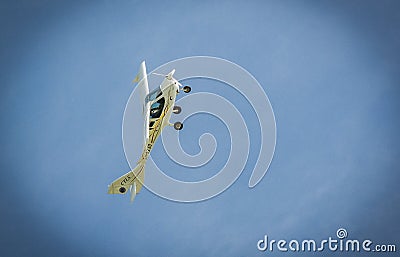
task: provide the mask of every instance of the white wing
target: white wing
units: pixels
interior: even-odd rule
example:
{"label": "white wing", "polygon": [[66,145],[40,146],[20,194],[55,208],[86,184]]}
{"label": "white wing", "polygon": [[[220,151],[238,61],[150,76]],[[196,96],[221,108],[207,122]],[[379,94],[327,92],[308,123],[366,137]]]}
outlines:
{"label": "white wing", "polygon": [[139,72],[134,81],[138,82],[137,86],[139,91],[140,99],[143,108],[142,112],[144,119],[144,134],[143,145],[144,147],[149,136],[149,116],[150,108],[149,104],[146,104],[146,100],[145,102],[146,97],[149,93],[149,89],[147,75],[145,61],[143,61],[140,66]]}

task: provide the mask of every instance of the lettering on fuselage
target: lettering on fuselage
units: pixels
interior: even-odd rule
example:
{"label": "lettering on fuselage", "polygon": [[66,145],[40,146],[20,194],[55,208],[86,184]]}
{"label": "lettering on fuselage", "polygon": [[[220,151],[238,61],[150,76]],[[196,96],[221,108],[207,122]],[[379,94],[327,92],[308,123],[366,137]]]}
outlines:
{"label": "lettering on fuselage", "polygon": [[152,148],[152,144],[150,143],[148,143],[147,146],[147,153],[149,153],[150,152]]}
{"label": "lettering on fuselage", "polygon": [[131,177],[130,176],[129,174],[128,176],[123,179],[120,184],[123,186],[124,185],[129,181]]}

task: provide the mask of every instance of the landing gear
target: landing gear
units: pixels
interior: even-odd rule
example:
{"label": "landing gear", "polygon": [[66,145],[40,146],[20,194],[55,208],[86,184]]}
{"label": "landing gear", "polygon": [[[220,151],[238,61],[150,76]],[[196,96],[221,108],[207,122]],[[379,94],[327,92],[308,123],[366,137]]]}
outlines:
{"label": "landing gear", "polygon": [[176,130],[182,130],[183,126],[184,125],[180,122],[175,122],[173,125]]}
{"label": "landing gear", "polygon": [[181,107],[179,106],[174,106],[173,108],[173,112],[174,114],[178,114],[181,113]]}
{"label": "landing gear", "polygon": [[191,91],[191,87],[189,86],[185,86],[184,85],[183,90],[185,93],[189,93]]}

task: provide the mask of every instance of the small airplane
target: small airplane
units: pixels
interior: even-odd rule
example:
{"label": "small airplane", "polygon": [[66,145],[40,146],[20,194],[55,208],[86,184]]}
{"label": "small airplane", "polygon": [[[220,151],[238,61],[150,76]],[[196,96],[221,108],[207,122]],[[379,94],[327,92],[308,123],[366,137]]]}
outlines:
{"label": "small airplane", "polygon": [[184,125],[180,122],[170,123],[169,119],[170,119],[172,113],[179,114],[181,111],[181,107],[175,105],[176,96],[181,90],[188,94],[191,90],[191,86],[184,86],[173,77],[175,69],[166,75],[154,73],[152,74],[165,76],[165,78],[157,89],[149,93],[148,83],[145,62],[143,61],[140,66],[139,72],[133,82],[138,82],[138,86],[142,93],[141,100],[143,104],[144,126],[144,131],[143,152],[134,169],[123,175],[111,183],[108,188],[108,194],[125,194],[129,189],[131,193],[130,199],[132,203],[137,193],[139,193],[143,185],[145,165],[156,140],[160,135],[164,127],[168,126],[172,126],[177,130],[181,130]]}

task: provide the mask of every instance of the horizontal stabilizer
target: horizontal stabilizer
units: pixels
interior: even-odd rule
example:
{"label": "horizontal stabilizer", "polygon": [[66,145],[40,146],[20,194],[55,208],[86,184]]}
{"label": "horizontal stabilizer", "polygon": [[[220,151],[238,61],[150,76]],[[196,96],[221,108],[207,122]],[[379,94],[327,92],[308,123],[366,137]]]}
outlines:
{"label": "horizontal stabilizer", "polygon": [[144,170],[145,166],[143,162],[138,165],[131,171],[125,174],[114,181],[112,183],[108,188],[108,193],[111,194],[126,194],[129,188],[131,191],[131,199],[138,193],[139,193],[142,187],[144,180]]}

